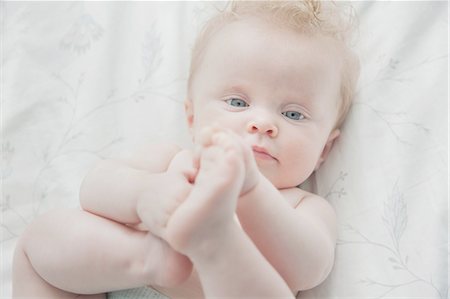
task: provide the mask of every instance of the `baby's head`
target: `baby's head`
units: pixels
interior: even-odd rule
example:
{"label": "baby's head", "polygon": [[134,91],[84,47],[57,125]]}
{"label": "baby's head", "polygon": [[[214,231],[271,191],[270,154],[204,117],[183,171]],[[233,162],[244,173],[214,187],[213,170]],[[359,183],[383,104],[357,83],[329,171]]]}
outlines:
{"label": "baby's head", "polygon": [[350,24],[333,3],[312,1],[248,1],[232,2],[228,8],[209,21],[197,39],[193,50],[188,85],[188,97],[186,104],[188,123],[195,137],[202,127],[215,123],[231,129],[243,137],[246,142],[269,153],[274,160],[255,155],[260,171],[279,188],[293,187],[303,182],[325,159],[339,133],[339,129],[349,109],[358,76],[358,60],[349,47]]}

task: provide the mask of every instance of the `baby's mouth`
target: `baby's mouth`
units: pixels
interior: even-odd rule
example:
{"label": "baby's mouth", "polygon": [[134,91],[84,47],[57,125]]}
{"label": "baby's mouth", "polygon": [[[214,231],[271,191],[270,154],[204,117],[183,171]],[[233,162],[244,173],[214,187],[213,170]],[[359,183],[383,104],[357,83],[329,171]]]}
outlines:
{"label": "baby's mouth", "polygon": [[278,161],[275,157],[270,154],[265,148],[259,146],[253,145],[255,146],[252,146],[253,153],[256,159],[267,160],[273,160]]}

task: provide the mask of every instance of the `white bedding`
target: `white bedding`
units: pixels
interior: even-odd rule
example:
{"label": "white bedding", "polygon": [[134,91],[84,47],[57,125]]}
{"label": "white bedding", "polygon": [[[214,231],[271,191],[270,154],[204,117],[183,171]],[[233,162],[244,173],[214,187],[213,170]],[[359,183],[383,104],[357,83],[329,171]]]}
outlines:
{"label": "white bedding", "polygon": [[[78,187],[87,169],[97,160],[125,152],[143,142],[161,140],[176,141],[183,145],[190,141],[184,124],[183,105],[190,49],[199,26],[213,10],[213,2],[2,2],[2,91],[2,146],[1,293],[2,299],[11,297],[11,259],[16,240],[27,225],[38,215],[54,207],[77,206]],[[335,206],[339,218],[337,256],[333,272],[321,286],[301,294],[300,298],[448,298],[448,25],[448,2],[354,2],[360,21],[360,42],[358,47],[363,67],[357,98],[343,129],[343,133],[326,164],[308,183]]]}

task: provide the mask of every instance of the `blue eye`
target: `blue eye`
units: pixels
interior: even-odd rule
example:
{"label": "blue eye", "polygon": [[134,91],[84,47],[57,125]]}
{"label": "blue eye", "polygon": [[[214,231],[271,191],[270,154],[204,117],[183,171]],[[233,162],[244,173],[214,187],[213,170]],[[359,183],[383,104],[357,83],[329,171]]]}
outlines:
{"label": "blue eye", "polygon": [[244,100],[237,98],[232,98],[227,100],[226,99],[227,104],[228,104],[232,106],[240,108],[241,107],[248,107],[249,105]]}
{"label": "blue eye", "polygon": [[283,115],[290,119],[295,120],[301,120],[305,119],[305,117],[302,113],[295,111],[285,111],[287,112],[282,112]]}

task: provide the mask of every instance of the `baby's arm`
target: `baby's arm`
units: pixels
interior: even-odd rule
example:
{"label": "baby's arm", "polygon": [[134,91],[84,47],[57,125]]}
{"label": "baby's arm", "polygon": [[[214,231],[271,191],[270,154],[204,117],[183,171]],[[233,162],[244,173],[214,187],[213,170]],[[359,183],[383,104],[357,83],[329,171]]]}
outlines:
{"label": "baby's arm", "polygon": [[[279,191],[266,179],[262,176],[255,188],[239,200],[237,212],[242,226],[258,248],[277,270],[293,290],[302,290],[311,288],[323,281],[331,270],[334,260],[334,253],[336,237],[336,218],[333,208],[323,199],[318,196],[312,195],[305,196],[301,190],[289,189]],[[285,197],[295,197],[299,199],[303,198],[299,205],[294,209]]]}

